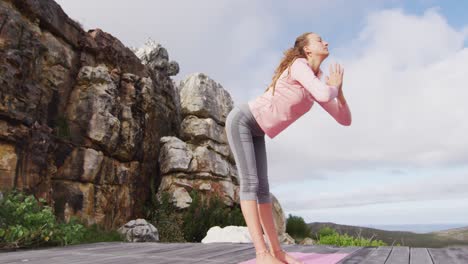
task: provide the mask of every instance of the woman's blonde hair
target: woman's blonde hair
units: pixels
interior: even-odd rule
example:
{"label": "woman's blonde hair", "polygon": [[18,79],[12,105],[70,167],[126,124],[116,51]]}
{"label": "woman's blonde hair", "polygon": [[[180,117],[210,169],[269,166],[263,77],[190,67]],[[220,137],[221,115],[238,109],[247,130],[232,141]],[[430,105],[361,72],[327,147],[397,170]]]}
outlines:
{"label": "woman's blonde hair", "polygon": [[309,39],[306,37],[310,34],[316,34],[313,32],[306,32],[297,37],[295,41],[294,47],[288,49],[283,53],[284,55],[278,67],[276,68],[275,73],[272,79],[272,82],[265,91],[266,93],[272,86],[273,90],[272,92],[274,96],[275,85],[277,81],[284,70],[288,67],[288,77],[290,74],[290,67],[296,58],[307,58],[307,57],[303,49],[309,43]]}

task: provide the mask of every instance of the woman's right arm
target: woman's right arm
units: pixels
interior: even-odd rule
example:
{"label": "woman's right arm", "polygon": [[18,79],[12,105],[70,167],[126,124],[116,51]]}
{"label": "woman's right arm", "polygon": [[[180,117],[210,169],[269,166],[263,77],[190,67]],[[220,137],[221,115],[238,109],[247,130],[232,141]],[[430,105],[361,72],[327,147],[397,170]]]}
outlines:
{"label": "woman's right arm", "polygon": [[352,121],[351,113],[349,107],[343,94],[341,90],[337,98],[333,99],[328,102],[318,102],[319,105],[324,109],[340,124],[344,126],[350,126]]}
{"label": "woman's right arm", "polygon": [[335,86],[328,85],[320,80],[314,73],[307,63],[304,58],[297,58],[291,66],[291,77],[296,80],[307,89],[318,102],[327,102],[337,97],[338,93],[338,88]]}

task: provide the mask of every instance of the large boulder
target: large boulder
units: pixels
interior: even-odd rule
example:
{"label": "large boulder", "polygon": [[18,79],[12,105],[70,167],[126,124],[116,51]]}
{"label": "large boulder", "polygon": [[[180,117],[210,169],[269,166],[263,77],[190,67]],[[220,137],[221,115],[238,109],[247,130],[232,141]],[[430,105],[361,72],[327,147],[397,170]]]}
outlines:
{"label": "large boulder", "polygon": [[131,242],[159,242],[159,233],[157,229],[150,223],[149,223],[144,219],[135,219],[137,220],[132,220],[127,223],[119,228],[118,231],[121,234],[125,236],[126,241]]}

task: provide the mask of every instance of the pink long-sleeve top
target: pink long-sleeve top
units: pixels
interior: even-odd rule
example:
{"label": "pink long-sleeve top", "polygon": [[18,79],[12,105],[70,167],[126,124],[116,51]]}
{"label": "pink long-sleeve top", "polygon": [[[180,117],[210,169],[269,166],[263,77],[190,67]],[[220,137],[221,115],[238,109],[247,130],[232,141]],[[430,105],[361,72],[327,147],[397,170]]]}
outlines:
{"label": "pink long-sleeve top", "polygon": [[337,98],[338,92],[338,88],[334,86],[329,86],[320,80],[323,74],[321,69],[316,76],[305,58],[296,58],[291,66],[290,75],[289,77],[287,67],[280,76],[276,83],[274,96],[271,89],[254,99],[248,102],[249,107],[258,124],[267,135],[272,139],[296,120],[310,110],[315,100],[331,115],[341,124],[346,125],[350,124],[351,118],[347,103],[340,111],[340,103]]}

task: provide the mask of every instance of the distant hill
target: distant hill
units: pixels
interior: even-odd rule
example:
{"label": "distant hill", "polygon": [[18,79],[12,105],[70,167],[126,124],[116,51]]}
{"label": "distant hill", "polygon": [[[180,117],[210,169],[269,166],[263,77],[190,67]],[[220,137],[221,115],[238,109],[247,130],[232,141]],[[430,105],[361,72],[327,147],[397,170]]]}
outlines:
{"label": "distant hill", "polygon": [[468,227],[462,227],[460,228],[454,228],[446,230],[438,231],[434,232],[430,232],[429,234],[433,234],[438,236],[442,238],[450,238],[459,240],[464,241],[468,241]]}
{"label": "distant hill", "polygon": [[311,228],[313,239],[315,239],[319,230],[325,227],[329,227],[334,229],[341,234],[347,234],[354,237],[362,237],[374,240],[381,240],[390,245],[395,245],[399,242],[401,246],[422,247],[442,247],[451,246],[468,245],[468,227],[451,229],[440,231],[421,234],[407,231],[389,231],[372,228],[337,224],[330,222],[314,222],[307,225]]}

